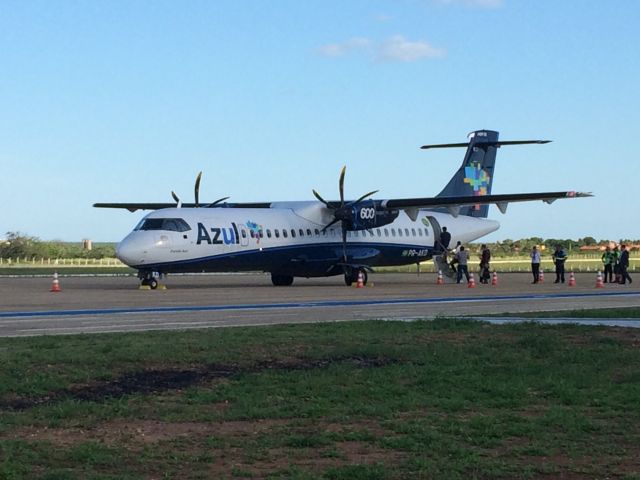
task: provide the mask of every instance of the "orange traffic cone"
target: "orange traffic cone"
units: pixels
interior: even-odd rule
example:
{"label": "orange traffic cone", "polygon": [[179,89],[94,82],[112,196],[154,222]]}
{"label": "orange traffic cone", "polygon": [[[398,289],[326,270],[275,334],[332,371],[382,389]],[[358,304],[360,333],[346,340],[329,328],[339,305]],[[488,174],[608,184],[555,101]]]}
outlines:
{"label": "orange traffic cone", "polygon": [[576,282],[575,277],[573,272],[574,271],[570,272],[569,283],[568,281],[568,286],[572,287],[576,286]]}
{"label": "orange traffic cone", "polygon": [[61,292],[61,288],[59,284],[58,275],[56,271],[53,276],[53,280],[52,285],[50,291],[53,292]]}
{"label": "orange traffic cone", "polygon": [[444,282],[442,272],[440,269],[438,272],[436,283],[437,285],[441,285],[445,283]]}
{"label": "orange traffic cone", "polygon": [[357,283],[356,287],[359,288],[364,288],[364,276],[362,271],[359,271],[357,279]]}
{"label": "orange traffic cone", "polygon": [[603,279],[602,275],[600,271],[597,272],[596,283],[595,288],[604,288]]}
{"label": "orange traffic cone", "polygon": [[538,282],[539,283],[544,283],[544,273],[543,269],[540,269],[539,273]]}
{"label": "orange traffic cone", "polygon": [[493,286],[497,286],[498,284],[498,278],[497,273],[498,272],[494,271],[492,277],[491,285]]}
{"label": "orange traffic cone", "polygon": [[470,275],[468,283],[468,288],[476,288],[476,285],[473,273],[470,273]]}

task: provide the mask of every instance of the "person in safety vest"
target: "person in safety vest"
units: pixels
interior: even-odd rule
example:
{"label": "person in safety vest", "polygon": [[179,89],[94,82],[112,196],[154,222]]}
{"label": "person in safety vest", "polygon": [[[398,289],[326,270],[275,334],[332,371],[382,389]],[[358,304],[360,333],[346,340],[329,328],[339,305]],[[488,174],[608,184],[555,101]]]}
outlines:
{"label": "person in safety vest", "polygon": [[610,247],[607,246],[602,256],[602,261],[604,268],[604,274],[603,283],[613,283],[613,267],[615,263],[615,256]]}

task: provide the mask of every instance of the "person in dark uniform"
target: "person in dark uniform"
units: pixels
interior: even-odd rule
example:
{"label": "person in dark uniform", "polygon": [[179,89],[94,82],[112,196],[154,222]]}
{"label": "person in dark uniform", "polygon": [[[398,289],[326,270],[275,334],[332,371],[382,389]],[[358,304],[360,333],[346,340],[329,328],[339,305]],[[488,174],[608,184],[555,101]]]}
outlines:
{"label": "person in dark uniform", "polygon": [[565,282],[565,262],[567,258],[566,254],[560,245],[556,245],[555,250],[552,256],[556,269],[556,279],[554,283]]}
{"label": "person in dark uniform", "polygon": [[629,261],[629,252],[624,244],[621,247],[621,251],[619,263],[620,277],[620,284],[625,284],[627,280],[631,285],[632,280],[628,273]]}
{"label": "person in dark uniform", "polygon": [[491,255],[490,250],[484,243],[481,247],[480,262],[480,282],[484,284],[488,284],[491,277],[490,270],[490,263]]}
{"label": "person in dark uniform", "polygon": [[442,227],[442,231],[440,235],[440,238],[438,242],[439,244],[439,248],[441,252],[446,252],[448,249],[449,245],[451,241],[451,234],[447,231],[447,227]]}

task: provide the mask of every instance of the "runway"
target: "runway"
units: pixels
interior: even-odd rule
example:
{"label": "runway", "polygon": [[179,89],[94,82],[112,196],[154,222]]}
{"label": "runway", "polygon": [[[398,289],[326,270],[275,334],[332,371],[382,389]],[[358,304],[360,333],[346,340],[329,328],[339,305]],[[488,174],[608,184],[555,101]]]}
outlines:
{"label": "runway", "polygon": [[316,279],[299,279],[290,287],[273,287],[265,274],[173,276],[166,280],[167,290],[138,290],[138,280],[131,277],[60,277],[61,293],[50,293],[51,278],[0,278],[0,336],[18,336],[201,328],[374,319],[412,319],[444,316],[477,315],[572,309],[640,306],[640,289],[634,285],[607,285],[602,289],[595,289],[595,276],[591,274],[576,275],[578,285],[574,287],[549,282],[531,286],[528,273],[501,274],[498,286],[479,285],[474,290],[457,284],[435,285],[434,274],[374,274],[369,276],[373,285],[360,289],[344,286],[340,277]]}

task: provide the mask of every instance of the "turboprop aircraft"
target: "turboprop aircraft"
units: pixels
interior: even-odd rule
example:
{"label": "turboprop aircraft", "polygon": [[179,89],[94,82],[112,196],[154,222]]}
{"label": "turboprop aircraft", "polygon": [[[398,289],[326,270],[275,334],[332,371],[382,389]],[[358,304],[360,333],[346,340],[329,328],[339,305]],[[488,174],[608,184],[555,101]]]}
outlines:
{"label": "turboprop aircraft", "polygon": [[592,196],[591,194],[571,191],[534,193],[491,194],[497,148],[504,146],[549,143],[545,140],[499,141],[497,131],[479,130],[470,133],[466,143],[426,145],[421,149],[467,147],[461,166],[441,192],[434,197],[375,200],[371,198],[377,191],[367,193],[354,200],[345,200],[344,187],[345,167],[339,177],[339,201],[328,201],[313,189],[317,201],[285,201],[258,203],[226,203],[227,197],[202,205],[199,200],[200,173],[195,183],[195,203],[184,203],[172,192],[175,203],[96,203],[93,207],[153,210],[117,246],[116,255],[121,261],[137,270],[141,283],[155,289],[160,276],[176,272],[213,272],[262,271],[271,273],[272,283],[277,286],[291,286],[295,277],[316,277],[344,275],[346,285],[351,285],[362,273],[365,284],[371,267],[416,264],[443,253],[439,240],[443,226],[450,232],[452,245],[459,241],[465,244],[497,230],[500,223],[487,218],[489,205],[494,204],[505,214],[508,203],[539,200],[549,204],[558,199]]}

